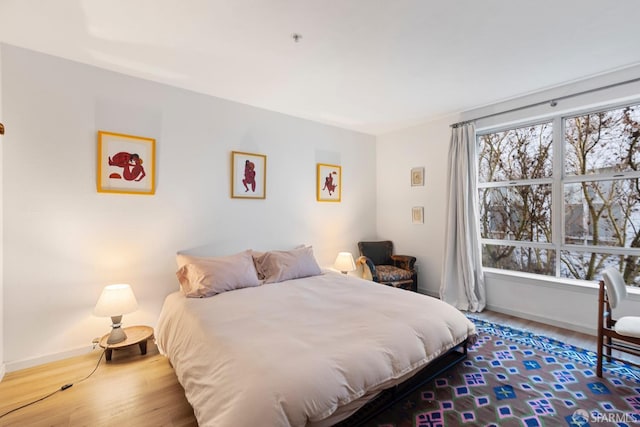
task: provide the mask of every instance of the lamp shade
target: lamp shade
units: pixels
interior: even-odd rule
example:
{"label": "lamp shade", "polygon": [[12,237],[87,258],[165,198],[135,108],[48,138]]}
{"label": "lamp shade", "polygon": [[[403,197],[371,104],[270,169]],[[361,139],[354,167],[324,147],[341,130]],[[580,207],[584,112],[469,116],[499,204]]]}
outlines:
{"label": "lamp shade", "polygon": [[334,264],[335,268],[340,271],[344,273],[355,270],[356,268],[354,260],[352,254],[349,252],[340,252],[337,257]]}
{"label": "lamp shade", "polygon": [[109,285],[104,288],[93,311],[95,315],[108,317],[121,315],[135,311],[138,307],[136,299],[130,285],[126,284],[112,284],[114,285]]}

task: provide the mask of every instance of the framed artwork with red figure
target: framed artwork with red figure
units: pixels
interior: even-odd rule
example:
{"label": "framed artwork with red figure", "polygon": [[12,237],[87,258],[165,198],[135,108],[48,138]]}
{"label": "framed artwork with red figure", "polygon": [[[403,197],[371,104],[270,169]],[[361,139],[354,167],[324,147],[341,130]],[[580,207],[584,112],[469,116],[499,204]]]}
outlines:
{"label": "framed artwork with red figure", "polygon": [[231,198],[262,199],[266,199],[266,155],[232,151],[231,166]]}
{"label": "framed artwork with red figure", "polygon": [[341,167],[342,166],[318,163],[317,166],[317,180],[316,189],[317,201],[326,202],[341,202],[341,191],[342,187],[341,182]]}
{"label": "framed artwork with red figure", "polygon": [[155,139],[103,131],[98,131],[97,192],[112,193],[139,194],[150,195],[155,194]]}

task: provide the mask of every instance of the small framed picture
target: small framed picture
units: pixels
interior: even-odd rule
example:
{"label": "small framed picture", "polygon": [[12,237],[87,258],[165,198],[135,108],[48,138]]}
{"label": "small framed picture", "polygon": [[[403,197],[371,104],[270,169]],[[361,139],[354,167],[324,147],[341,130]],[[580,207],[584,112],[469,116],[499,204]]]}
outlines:
{"label": "small framed picture", "polygon": [[423,186],[424,184],[424,167],[417,167],[411,169],[411,186]]}
{"label": "small framed picture", "polygon": [[266,199],[266,155],[232,151],[231,156],[231,198],[262,199]]}
{"label": "small framed picture", "polygon": [[335,165],[317,163],[317,178],[316,191],[317,201],[326,202],[341,202],[341,166]]}
{"label": "small framed picture", "polygon": [[107,193],[122,193],[151,195],[155,193],[155,139],[103,131],[98,131],[97,191]]}
{"label": "small framed picture", "polygon": [[412,210],[412,223],[415,224],[423,224],[424,222],[424,207],[420,206],[421,207],[413,207]]}

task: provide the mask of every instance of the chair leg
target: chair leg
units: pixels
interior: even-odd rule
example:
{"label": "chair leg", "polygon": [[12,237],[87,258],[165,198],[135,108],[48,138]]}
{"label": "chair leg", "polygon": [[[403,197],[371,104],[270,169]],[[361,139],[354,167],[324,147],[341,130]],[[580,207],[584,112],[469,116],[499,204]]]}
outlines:
{"label": "chair leg", "polygon": [[598,341],[597,346],[597,362],[596,373],[598,377],[602,378],[602,373],[603,367],[602,369],[604,355],[603,354],[603,346],[604,342],[602,333],[600,332],[599,332],[597,340]]}
{"label": "chair leg", "polygon": [[[605,284],[603,280],[600,280],[599,284],[598,299],[598,321],[597,344],[597,363],[596,372],[597,376],[601,378],[603,373],[603,359],[604,335],[605,313],[605,309],[608,308],[608,302],[606,302]],[[610,343],[610,337],[606,336],[609,343]],[[610,346],[608,350],[610,353]]]}

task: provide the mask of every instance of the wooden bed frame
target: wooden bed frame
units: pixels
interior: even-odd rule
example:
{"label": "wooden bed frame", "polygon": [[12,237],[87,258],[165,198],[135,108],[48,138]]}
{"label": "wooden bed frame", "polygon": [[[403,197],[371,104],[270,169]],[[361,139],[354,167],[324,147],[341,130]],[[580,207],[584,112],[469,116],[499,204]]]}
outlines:
{"label": "wooden bed frame", "polygon": [[448,351],[434,360],[413,376],[402,383],[384,390],[375,398],[366,404],[355,413],[348,418],[337,424],[335,427],[354,427],[365,426],[368,421],[404,398],[409,394],[435,378],[467,358],[468,351],[468,347],[474,344],[475,340],[468,338],[461,343]]}

